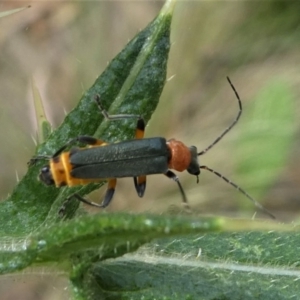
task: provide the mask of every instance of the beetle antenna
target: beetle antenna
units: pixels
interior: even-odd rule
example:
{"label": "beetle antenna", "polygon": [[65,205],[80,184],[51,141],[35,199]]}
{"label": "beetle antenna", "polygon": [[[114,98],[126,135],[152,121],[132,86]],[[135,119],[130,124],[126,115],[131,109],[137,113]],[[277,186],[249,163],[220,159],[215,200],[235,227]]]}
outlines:
{"label": "beetle antenna", "polygon": [[49,160],[53,157],[51,156],[43,155],[39,155],[37,156],[36,156],[30,159],[28,163],[27,162],[28,167],[30,167],[34,165],[40,160]]}
{"label": "beetle antenna", "polygon": [[200,169],[204,169],[211,172],[212,173],[223,179],[225,181],[231,185],[244,195],[251,201],[252,201],[255,206],[263,212],[268,215],[273,219],[275,219],[275,216],[265,208],[257,201],[254,199],[245,191],[236,184],[218,172],[206,166],[200,166]]}
{"label": "beetle antenna", "polygon": [[204,154],[220,141],[234,126],[238,121],[242,113],[242,104],[239,95],[236,90],[234,86],[230,80],[228,76],[227,79],[231,87],[235,94],[238,101],[239,107],[239,111],[236,118],[235,119],[231,125],[225,129],[223,133],[211,144],[208,147],[197,154],[199,156]]}

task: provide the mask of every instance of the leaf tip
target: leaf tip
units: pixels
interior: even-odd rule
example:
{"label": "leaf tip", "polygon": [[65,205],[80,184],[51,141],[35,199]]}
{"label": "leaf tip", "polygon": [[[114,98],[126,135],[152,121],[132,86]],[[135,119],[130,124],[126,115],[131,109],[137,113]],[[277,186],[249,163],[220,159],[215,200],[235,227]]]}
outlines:
{"label": "leaf tip", "polygon": [[36,116],[38,131],[38,143],[41,143],[46,140],[49,135],[51,132],[51,126],[48,120],[47,120],[41,97],[38,88],[37,88],[33,77],[31,80],[32,91],[33,95],[33,99],[35,108]]}
{"label": "leaf tip", "polygon": [[166,0],[166,1],[160,12],[161,15],[165,15],[170,14],[170,16],[173,12],[176,2],[176,0]]}

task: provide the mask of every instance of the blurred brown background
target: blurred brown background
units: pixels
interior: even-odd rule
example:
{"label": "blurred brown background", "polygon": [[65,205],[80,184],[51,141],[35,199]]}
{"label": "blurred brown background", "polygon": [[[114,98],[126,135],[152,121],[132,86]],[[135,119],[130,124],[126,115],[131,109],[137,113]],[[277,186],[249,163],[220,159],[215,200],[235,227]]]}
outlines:
{"label": "blurred brown background", "polygon": [[[226,80],[227,74],[231,78],[243,101],[243,116],[237,127],[214,148],[202,158],[200,162],[217,170],[241,186],[260,201],[281,220],[289,221],[297,220],[300,210],[300,153],[299,132],[300,58],[300,1],[279,2],[266,1],[260,2],[242,1],[218,2],[180,1],[176,6],[173,18],[168,78],[174,77],[166,85],[158,108],[147,128],[146,136],[162,136],[179,139],[190,145],[195,145],[201,150],[211,143],[234,118],[238,110],[235,97]],[[0,155],[1,175],[0,186],[1,198],[5,199],[12,190],[17,180],[25,174],[27,161],[33,156],[35,146],[32,138],[36,133],[31,85],[32,76],[42,96],[48,117],[55,128],[63,121],[64,115],[74,107],[84,91],[90,87],[109,62],[139,30],[144,28],[158,13],[163,3],[151,1],[69,2],[17,2],[9,1],[0,3],[0,11],[32,4],[31,8],[0,20],[0,138],[1,142]],[[266,153],[260,152],[257,145],[261,140],[255,141],[255,136],[260,134],[260,126],[253,111],[253,103],[258,96],[263,108],[264,98],[259,96],[267,85],[277,80],[284,85],[293,104],[293,119],[284,135],[289,136],[288,151],[282,152],[281,165],[275,167],[272,182],[267,186],[260,186],[259,177],[263,176]],[[213,175],[203,171],[198,186],[194,177],[187,174],[179,174],[193,210],[200,213],[252,217],[253,206],[234,189]],[[118,210],[159,212],[180,209],[181,196],[175,184],[163,176],[148,176],[146,196],[141,200],[135,193],[132,179],[119,180],[114,200],[108,210]],[[62,284],[54,278],[49,281],[42,271],[38,277],[42,285],[34,283],[26,276],[26,284],[22,284],[23,278],[7,285],[9,279],[0,281],[0,299],[67,299],[67,291],[62,293]],[[235,155],[243,134],[239,129],[246,120],[252,120],[254,136],[243,155]],[[262,164],[250,181],[239,172],[240,161],[247,161],[251,157]],[[105,194],[103,189],[90,196],[97,200]],[[277,138],[277,126],[284,127],[284,123],[275,125],[272,135]],[[23,291],[24,285],[29,291],[18,296],[17,289]],[[262,119],[268,112],[258,111]],[[278,144],[282,135],[278,134]],[[53,296],[55,289],[59,293]],[[14,295],[10,294],[13,287]]]}

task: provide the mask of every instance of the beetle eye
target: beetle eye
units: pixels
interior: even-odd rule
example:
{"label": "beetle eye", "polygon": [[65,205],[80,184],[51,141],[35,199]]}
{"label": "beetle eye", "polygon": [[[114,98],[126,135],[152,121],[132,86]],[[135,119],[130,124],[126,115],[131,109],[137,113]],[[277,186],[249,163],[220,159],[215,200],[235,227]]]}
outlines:
{"label": "beetle eye", "polygon": [[49,166],[46,166],[41,169],[41,173],[48,173],[49,171]]}
{"label": "beetle eye", "polygon": [[[197,148],[194,146],[190,146],[192,147],[189,147],[191,155],[191,161],[189,167],[188,166],[187,170],[190,174],[198,176],[200,173],[200,166],[198,161]],[[197,181],[198,183],[198,178]]]}
{"label": "beetle eye", "polygon": [[49,166],[44,166],[41,170],[39,176],[39,180],[43,182],[44,184],[49,185],[53,185],[55,184],[52,176],[51,171]]}

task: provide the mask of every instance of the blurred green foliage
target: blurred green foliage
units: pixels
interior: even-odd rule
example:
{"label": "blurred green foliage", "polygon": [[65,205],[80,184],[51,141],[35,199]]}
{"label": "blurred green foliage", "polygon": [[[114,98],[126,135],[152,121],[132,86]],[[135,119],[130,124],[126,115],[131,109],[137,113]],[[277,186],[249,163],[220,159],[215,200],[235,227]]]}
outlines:
{"label": "blurred green foliage", "polygon": [[235,147],[236,155],[236,163],[238,177],[244,182],[247,187],[251,189],[257,198],[262,198],[263,196],[274,183],[283,169],[289,155],[295,134],[296,129],[295,116],[295,100],[287,83],[274,77],[273,82],[267,82],[265,86],[255,98],[249,107],[248,113],[243,123],[239,128],[239,137]]}

